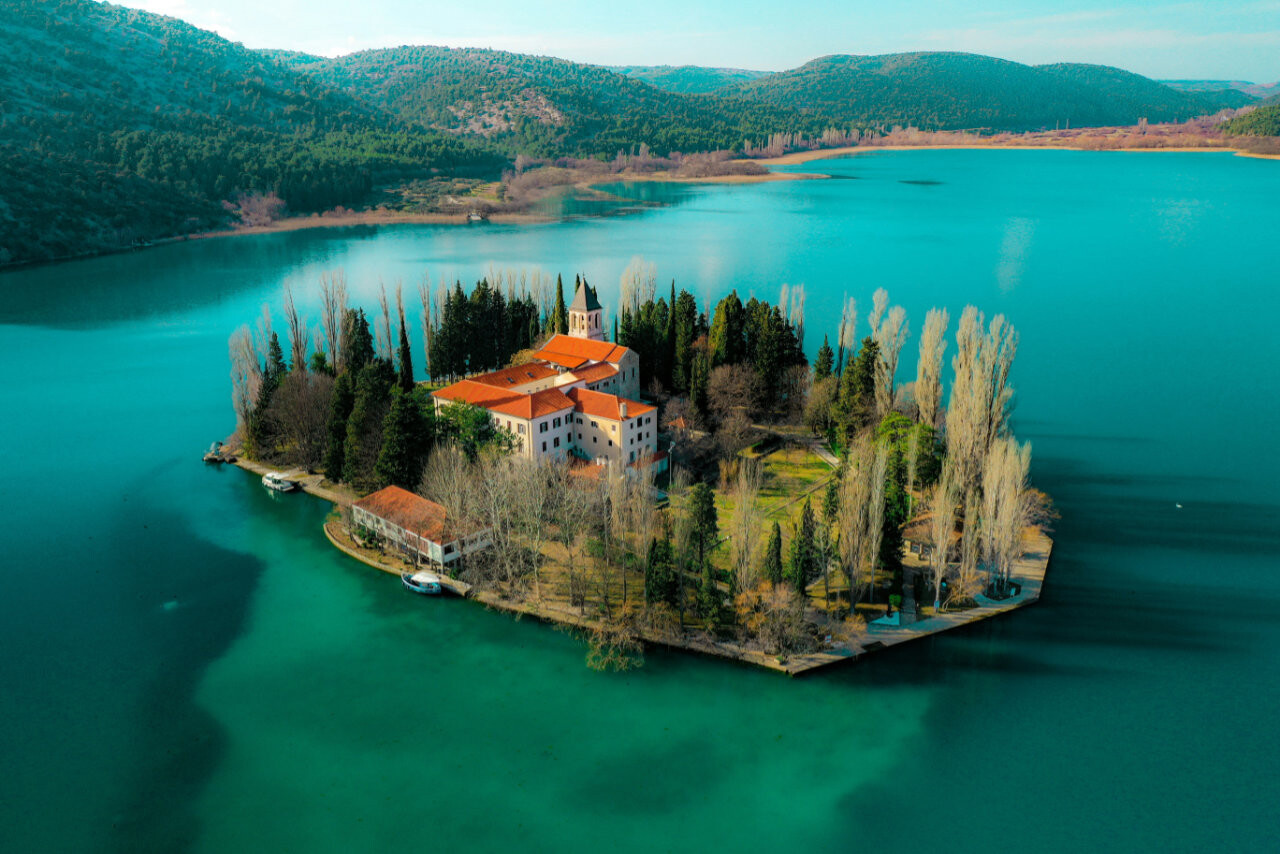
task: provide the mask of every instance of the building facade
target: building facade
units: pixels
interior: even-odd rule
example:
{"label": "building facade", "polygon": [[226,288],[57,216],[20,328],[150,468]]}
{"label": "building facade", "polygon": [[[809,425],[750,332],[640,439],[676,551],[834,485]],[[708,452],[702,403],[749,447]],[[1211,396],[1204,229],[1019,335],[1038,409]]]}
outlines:
{"label": "building facade", "polygon": [[464,532],[454,530],[447,518],[445,508],[434,502],[396,486],[389,486],[352,503],[352,520],[354,525],[372,532],[387,544],[399,550],[415,562],[422,561],[445,567],[466,556],[488,547],[492,541],[487,530]]}
{"label": "building facade", "polygon": [[571,455],[583,460],[645,466],[657,457],[656,407],[639,402],[639,356],[631,349],[602,340],[602,310],[593,293],[581,285],[570,310],[570,335],[556,334],[533,354],[534,361],[465,379],[432,393],[438,410],[459,400],[488,410],[496,425],[511,432],[519,454],[535,461],[568,459]]}

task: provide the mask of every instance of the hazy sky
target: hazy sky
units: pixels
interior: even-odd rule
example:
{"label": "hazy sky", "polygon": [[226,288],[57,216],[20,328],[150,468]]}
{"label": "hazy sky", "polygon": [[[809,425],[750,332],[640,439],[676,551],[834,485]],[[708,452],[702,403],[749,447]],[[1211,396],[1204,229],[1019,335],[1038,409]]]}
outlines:
{"label": "hazy sky", "polygon": [[1154,77],[1229,78],[1268,82],[1280,79],[1280,0],[1219,0],[1215,2],[1161,2],[1157,0],[1005,0],[985,3],[966,0],[653,0],[629,3],[602,0],[307,0],[126,0],[123,4],[175,16],[252,47],[288,48],[328,56],[369,48],[414,44],[486,47],[541,54],[600,64],[695,64],[781,70],[830,53],[880,53],[915,50],[964,50],[1031,63],[1074,61],[1112,64]]}

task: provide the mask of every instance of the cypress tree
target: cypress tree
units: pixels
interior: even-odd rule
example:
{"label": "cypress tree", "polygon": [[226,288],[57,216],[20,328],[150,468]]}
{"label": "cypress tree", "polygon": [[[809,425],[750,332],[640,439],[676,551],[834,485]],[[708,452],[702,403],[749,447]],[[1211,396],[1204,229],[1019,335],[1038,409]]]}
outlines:
{"label": "cypress tree", "polygon": [[674,388],[675,368],[676,361],[675,357],[677,336],[676,301],[675,283],[673,278],[671,286],[670,301],[668,305],[667,320],[665,331],[665,341],[663,350],[661,379],[669,389]]}
{"label": "cypress tree", "polygon": [[700,482],[692,488],[690,495],[690,512],[692,524],[692,533],[698,561],[700,564],[718,537],[718,516],[713,493],[707,484]]}
{"label": "cypress tree", "polygon": [[781,584],[783,580],[782,543],[780,523],[774,522],[766,549],[763,571],[763,576],[775,587]]}
{"label": "cypress tree", "polygon": [[701,570],[701,580],[697,596],[697,609],[700,616],[711,622],[719,622],[722,605],[722,596],[715,579],[715,574],[710,557],[702,559]]}
{"label": "cypress tree", "polygon": [[852,435],[871,423],[874,411],[875,374],[878,357],[878,344],[870,337],[865,337],[853,362],[847,366],[841,377],[838,404],[846,433]]}
{"label": "cypress tree", "polygon": [[277,334],[272,332],[269,343],[267,363],[264,373],[264,384],[270,384],[273,390],[278,387],[280,382],[289,369],[285,361],[282,348]]}
{"label": "cypress tree", "polygon": [[555,303],[550,323],[552,333],[568,334],[568,318],[561,275],[557,275]]}
{"label": "cypress tree", "polygon": [[341,481],[343,477],[347,424],[354,402],[354,391],[351,371],[343,371],[336,379],[331,400],[331,409],[328,425],[328,443],[322,466],[328,479],[335,482]]}
{"label": "cypress tree", "polygon": [[401,306],[399,320],[400,325],[399,336],[399,388],[406,394],[412,393],[415,385],[410,343],[408,337],[403,309]]}
{"label": "cypress tree", "polygon": [[342,369],[356,373],[374,358],[374,348],[372,335],[363,309],[348,309],[344,317],[342,331],[343,345],[341,349],[343,354],[343,362]]}
{"label": "cypress tree", "polygon": [[803,596],[811,579],[815,575],[816,563],[815,545],[816,521],[809,499],[805,499],[800,520],[791,543],[790,556],[790,579],[798,595]]}

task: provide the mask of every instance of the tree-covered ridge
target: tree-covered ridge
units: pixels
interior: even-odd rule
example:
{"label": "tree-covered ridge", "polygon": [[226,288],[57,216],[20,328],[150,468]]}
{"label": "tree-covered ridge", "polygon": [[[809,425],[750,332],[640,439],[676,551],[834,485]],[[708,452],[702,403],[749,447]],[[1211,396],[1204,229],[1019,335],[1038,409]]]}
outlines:
{"label": "tree-covered ridge", "polygon": [[298,68],[408,122],[429,128],[496,141],[506,150],[544,157],[571,154],[608,154],[646,144],[659,153],[721,149],[739,146],[745,137],[759,137],[794,126],[795,118],[784,108],[667,92],[606,68],[551,58],[472,48],[457,49],[423,46],[366,51],[334,59],[298,62]]}
{"label": "tree-covered ridge", "polygon": [[1063,126],[1134,124],[1144,117],[1153,122],[1187,118],[1228,106],[1201,95],[1177,91],[1139,76],[1107,67],[1069,64],[1037,67],[975,54],[931,52],[867,56],[838,55],[819,58],[798,68],[721,90],[718,94],[731,95],[773,104],[786,104],[804,114],[823,114],[833,125],[863,127],[901,125],[929,130],[984,128],[994,130],[1024,130]]}
{"label": "tree-covered ridge", "polygon": [[1230,135],[1257,136],[1280,136],[1280,103],[1260,107],[1242,116],[1229,120],[1221,125],[1222,131]]}
{"label": "tree-covered ridge", "polygon": [[773,72],[731,68],[718,68],[687,65],[677,66],[613,66],[609,69],[639,80],[666,91],[687,94],[710,94],[728,85],[757,79],[767,76]]}
{"label": "tree-covered ridge", "polygon": [[442,134],[406,127],[374,109],[285,67],[272,58],[170,18],[82,0],[20,1],[0,8],[0,36],[7,49],[0,53],[0,153],[7,165],[0,179],[0,263],[80,254],[218,226],[228,217],[222,203],[244,193],[276,193],[294,210],[308,211],[361,202],[378,181],[476,165],[497,169],[501,161],[472,145]]}

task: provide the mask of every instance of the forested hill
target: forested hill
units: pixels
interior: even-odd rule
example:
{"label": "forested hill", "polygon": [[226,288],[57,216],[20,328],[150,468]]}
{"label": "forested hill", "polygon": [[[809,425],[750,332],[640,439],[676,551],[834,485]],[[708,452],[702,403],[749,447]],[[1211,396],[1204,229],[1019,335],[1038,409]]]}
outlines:
{"label": "forested hill", "polygon": [[1226,122],[1221,126],[1224,133],[1231,135],[1280,137],[1280,103],[1260,107],[1246,114],[1230,120]]}
{"label": "forested hill", "polygon": [[394,189],[436,174],[497,178],[519,153],[542,158],[610,155],[648,145],[656,154],[731,149],[783,132],[807,136],[898,125],[1016,130],[1182,119],[1238,104],[1239,92],[1181,92],[1119,69],[1074,65],[1031,67],[983,56],[938,53],[825,57],[788,72],[767,74],[721,69],[632,67],[619,71],[557,59],[477,49],[402,47],[328,59],[282,50],[251,50],[172,18],[84,0],[0,0],[0,264],[85,254],[223,225],[243,194],[277,194],[297,213],[368,204],[377,186]]}
{"label": "forested hill", "polygon": [[413,174],[435,167],[498,164],[494,155],[446,134],[410,128],[346,94],[314,82],[271,58],[171,18],[84,0],[5,0],[0,10],[0,132],[0,263],[81,254],[219,225],[227,218],[221,202],[243,191],[277,192],[296,210],[314,210],[362,201],[379,174]]}
{"label": "forested hill", "polygon": [[1021,130],[1070,126],[1128,125],[1145,118],[1152,122],[1184,119],[1233,106],[1234,94],[1225,100],[1216,93],[1181,92],[1140,76],[1109,67],[1067,64],[1035,67],[975,54],[934,52],[867,56],[836,55],[820,58],[798,68],[718,90],[718,94],[791,107],[805,114],[822,114],[841,126],[913,125],[925,129],[966,129]]}
{"label": "forested hill", "polygon": [[742,69],[689,66],[665,66],[612,66],[611,70],[642,81],[666,91],[688,94],[710,94],[726,86],[736,83],[754,80],[767,76],[770,72]]}
{"label": "forested hill", "polygon": [[[796,125],[797,119],[787,107],[668,92],[606,68],[551,58],[472,48],[455,49],[424,46],[365,51],[334,59],[289,59],[300,70],[415,125],[489,141],[514,155],[517,151],[536,156],[611,154],[644,143],[662,154],[738,147],[745,138],[761,138]],[[819,123],[810,118],[800,123],[810,131]]]}

